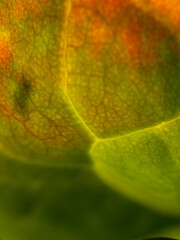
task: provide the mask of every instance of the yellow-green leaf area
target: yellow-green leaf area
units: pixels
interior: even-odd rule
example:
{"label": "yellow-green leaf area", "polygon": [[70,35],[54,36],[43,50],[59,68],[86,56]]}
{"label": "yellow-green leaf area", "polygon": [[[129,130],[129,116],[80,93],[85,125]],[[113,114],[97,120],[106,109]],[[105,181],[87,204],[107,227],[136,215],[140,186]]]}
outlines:
{"label": "yellow-green leaf area", "polygon": [[180,169],[180,152],[179,148],[180,136],[180,119],[178,118],[169,122],[161,124],[155,127],[146,129],[121,137],[97,142],[93,147],[91,151],[91,155],[94,162],[97,173],[111,186],[142,203],[155,208],[159,211],[163,211],[172,214],[180,215],[180,189],[179,185],[180,177],[179,179]]}

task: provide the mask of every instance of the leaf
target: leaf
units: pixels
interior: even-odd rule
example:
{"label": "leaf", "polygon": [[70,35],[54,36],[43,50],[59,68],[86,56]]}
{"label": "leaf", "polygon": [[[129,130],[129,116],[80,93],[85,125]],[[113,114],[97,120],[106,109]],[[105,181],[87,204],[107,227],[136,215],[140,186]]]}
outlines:
{"label": "leaf", "polygon": [[91,152],[91,155],[95,165],[96,172],[111,186],[125,193],[140,202],[156,208],[159,211],[163,211],[170,214],[180,215],[180,189],[179,185],[180,177],[179,179],[180,170],[179,166],[180,160],[180,152],[179,148],[180,136],[180,117],[171,121],[158,125],[154,127],[141,130],[122,137],[114,138],[96,142]]}
{"label": "leaf", "polygon": [[125,240],[138,239],[142,239],[150,235],[160,231],[169,226],[178,224],[178,219],[162,216],[131,201],[118,194],[101,181],[94,172],[92,164],[90,159],[86,161],[78,166],[46,167],[14,161],[1,156],[0,163],[0,235],[3,240],[45,240],[57,240],[61,239],[66,240],[103,239],[107,240],[112,239],[116,240],[121,239]]}
{"label": "leaf", "polygon": [[154,126],[164,121],[168,121],[179,116],[180,110],[180,96],[179,92],[180,86],[179,75],[180,77],[179,52],[179,39],[176,33],[172,32],[168,27],[159,21],[149,12],[145,12],[139,8],[131,1],[124,1],[120,0],[112,1],[108,0],[102,1],[80,1],[76,0],[72,3],[67,30],[68,34],[67,45],[67,62],[68,72],[67,91],[75,107],[87,125],[95,134],[99,139],[123,135],[145,128]]}
{"label": "leaf", "polygon": [[[1,0],[0,5],[0,149],[2,154],[0,161],[0,237],[7,240],[58,239],[119,239],[128,240],[150,236],[174,224],[179,225],[179,114],[180,110],[179,51],[179,35],[177,26],[173,20],[167,23],[160,13],[156,14],[146,10],[144,3],[137,0],[21,0]],[[141,204],[137,204],[120,195],[122,191]],[[165,216],[140,205],[144,205],[168,214]],[[168,215],[178,215],[177,219]],[[102,176],[103,181],[99,180],[98,175]]]}
{"label": "leaf", "polygon": [[166,236],[170,238],[172,238],[179,239],[180,237],[180,225],[175,224],[174,226],[166,227],[165,226],[164,230],[160,231],[158,234],[158,236]]}
{"label": "leaf", "polygon": [[179,41],[178,34],[173,32],[167,25],[157,19],[150,13],[139,8],[131,1],[114,1],[110,6],[109,1],[80,1],[76,0],[72,3],[67,30],[68,34],[67,45],[67,60],[68,74],[67,91],[75,107],[85,123],[97,137],[95,144],[91,151],[91,156],[94,162],[96,171],[111,186],[127,194],[140,202],[170,214],[180,215],[179,185],[178,187],[179,177],[179,124],[178,119],[180,111],[180,88]]}
{"label": "leaf", "polygon": [[0,62],[0,79],[1,83],[0,90],[0,136],[1,148],[3,152],[17,159],[32,162],[45,162],[50,159],[60,159],[64,160],[69,158],[69,154],[76,154],[77,150],[81,152],[87,150],[92,142],[93,138],[84,126],[73,107],[65,91],[66,72],[64,63],[65,29],[68,5],[68,1],[63,0],[59,1],[49,0],[14,0],[6,0],[0,2],[1,27],[0,36],[0,51],[2,52]]}
{"label": "leaf", "polygon": [[[167,238],[159,237],[161,238],[157,238],[145,239],[146,240],[174,240],[171,238]],[[173,239],[176,240],[178,239]]]}
{"label": "leaf", "polygon": [[[180,20],[179,15],[180,9],[178,3],[180,2],[177,0],[172,0],[171,2],[167,0],[160,0],[156,1],[152,0],[134,0],[138,7],[140,7],[145,11],[149,11],[160,21],[167,25],[172,29],[180,30],[180,26],[179,21]],[[168,16],[167,14],[168,12]]]}

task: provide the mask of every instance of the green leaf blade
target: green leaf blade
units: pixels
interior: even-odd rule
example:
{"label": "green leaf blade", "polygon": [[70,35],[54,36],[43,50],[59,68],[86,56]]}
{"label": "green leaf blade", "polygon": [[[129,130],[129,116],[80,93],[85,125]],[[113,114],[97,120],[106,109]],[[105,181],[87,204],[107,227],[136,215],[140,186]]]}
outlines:
{"label": "green leaf blade", "polygon": [[176,119],[162,124],[155,127],[146,129],[127,135],[121,137],[97,142],[93,147],[91,151],[91,155],[94,162],[97,173],[101,175],[106,182],[117,189],[127,194],[138,201],[142,203],[157,209],[158,211],[162,211],[171,214],[180,215],[180,194],[179,179],[180,169],[179,165],[180,161],[180,152],[179,148],[180,136],[180,118]]}

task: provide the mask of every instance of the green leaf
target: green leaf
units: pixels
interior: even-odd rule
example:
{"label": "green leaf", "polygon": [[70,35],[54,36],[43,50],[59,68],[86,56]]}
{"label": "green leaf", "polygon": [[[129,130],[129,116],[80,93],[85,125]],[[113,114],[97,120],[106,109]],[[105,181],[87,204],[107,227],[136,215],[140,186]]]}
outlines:
{"label": "green leaf", "polygon": [[161,231],[157,234],[155,235],[158,236],[156,235],[161,236],[166,236],[170,238],[180,239],[180,225],[177,225],[176,223],[176,225],[168,227],[166,227]]}
{"label": "green leaf", "polygon": [[95,165],[96,172],[111,186],[123,192],[144,204],[154,207],[159,211],[163,211],[170,214],[180,215],[180,189],[179,185],[180,177],[180,169],[179,165],[180,161],[180,150],[179,146],[180,138],[180,119],[178,118],[171,121],[158,125],[154,127],[145,129],[120,137],[99,141],[94,145],[91,151],[91,155]]}
{"label": "green leaf", "polygon": [[161,231],[165,228],[172,225],[179,224],[179,219],[162,216],[133,202],[118,194],[101,181],[94,172],[93,166],[90,160],[85,154],[82,158],[85,162],[78,165],[66,165],[59,167],[46,167],[24,163],[5,158],[1,155],[0,164],[0,235],[3,240],[57,240],[61,239],[66,240],[89,240],[94,239],[96,240],[103,239],[107,240],[112,239],[116,240],[121,239],[125,240],[138,239],[142,239],[150,235]]}

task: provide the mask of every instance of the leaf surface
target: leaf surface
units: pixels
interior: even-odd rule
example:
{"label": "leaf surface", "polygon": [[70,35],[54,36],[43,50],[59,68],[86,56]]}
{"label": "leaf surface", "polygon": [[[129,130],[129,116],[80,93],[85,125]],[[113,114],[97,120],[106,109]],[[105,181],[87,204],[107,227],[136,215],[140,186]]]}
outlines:
{"label": "leaf surface", "polygon": [[118,194],[102,182],[94,172],[92,164],[88,160],[78,166],[62,166],[61,168],[40,166],[36,165],[28,165],[24,163],[5,158],[1,155],[0,162],[0,235],[2,239],[11,240],[57,240],[61,239],[66,240],[89,240],[93,239],[98,240],[102,238],[106,240],[112,239],[117,240],[121,239],[125,240],[142,239],[154,233],[161,231],[168,226],[174,225],[179,223],[178,219],[162,216],[129,200]]}
{"label": "leaf surface", "polygon": [[77,115],[65,91],[66,71],[64,62],[65,42],[65,27],[69,1],[61,0],[37,0],[33,1],[19,0],[11,1],[8,0],[0,2],[1,25],[0,28],[0,50],[1,54],[0,61],[0,79],[1,83],[0,90],[0,139],[2,151],[16,158],[31,161],[36,161],[57,158],[64,160],[69,152],[78,151],[84,151],[89,148],[93,138],[86,129]]}
{"label": "leaf surface", "polygon": [[73,1],[68,23],[67,56],[68,79],[67,84],[68,93],[77,110],[88,126],[99,138],[104,138],[118,136],[159,124],[164,121],[168,121],[180,115],[180,96],[179,91],[180,87],[179,42],[178,37],[172,33],[170,29],[155,19],[153,15],[149,12],[145,12],[136,6],[133,2],[128,0],[124,1],[120,0],[112,1],[107,0],[103,1]]}
{"label": "leaf surface", "polygon": [[180,152],[179,148],[180,138],[180,119],[178,118],[169,122],[161,124],[155,127],[146,129],[121,137],[97,142],[93,147],[91,151],[91,155],[94,161],[96,171],[107,183],[137,200],[150,206],[162,211],[172,214],[180,215],[180,186],[179,188],[180,174]]}
{"label": "leaf surface", "polygon": [[[10,240],[50,239],[54,240],[115,239],[131,240],[152,235],[171,225],[179,225],[180,204],[179,169],[180,154],[179,149],[180,135],[180,68],[178,14],[179,10],[175,10],[165,1],[166,11],[162,10],[162,0],[157,0],[159,5],[152,1],[136,0],[1,0],[0,6],[0,149],[3,154],[0,159],[0,238]],[[121,196],[121,192],[142,204],[135,203]],[[177,214],[177,218],[168,216]],[[162,214],[154,213],[154,209]]]}
{"label": "leaf surface", "polygon": [[68,76],[67,80],[67,92],[75,107],[85,123],[98,138],[91,150],[91,156],[94,162],[96,171],[110,185],[143,203],[170,214],[180,214],[179,181],[179,162],[180,158],[179,147],[180,139],[179,135],[180,93],[180,65],[178,27],[175,32],[166,23],[157,19],[154,14],[138,7],[136,1],[124,1],[120,0],[112,1],[82,1],[74,0],[72,4],[68,20],[67,31],[67,51],[66,56]]}

